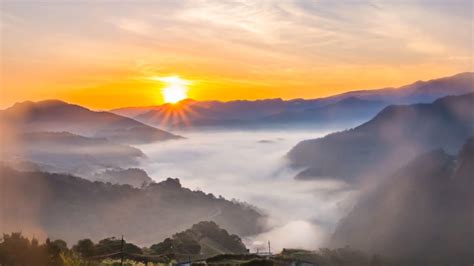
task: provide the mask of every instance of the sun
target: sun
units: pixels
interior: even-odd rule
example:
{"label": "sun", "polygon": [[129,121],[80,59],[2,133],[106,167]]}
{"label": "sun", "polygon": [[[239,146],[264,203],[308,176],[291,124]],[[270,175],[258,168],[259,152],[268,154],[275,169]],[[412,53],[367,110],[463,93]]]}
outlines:
{"label": "sun", "polygon": [[166,85],[161,89],[162,96],[165,103],[176,103],[187,98],[188,86],[190,82],[177,76],[169,76],[167,77],[157,77],[152,79],[154,79],[162,82]]}
{"label": "sun", "polygon": [[168,86],[164,88],[163,88],[161,92],[165,103],[176,103],[182,100],[187,98],[187,95],[186,88],[177,86]]}

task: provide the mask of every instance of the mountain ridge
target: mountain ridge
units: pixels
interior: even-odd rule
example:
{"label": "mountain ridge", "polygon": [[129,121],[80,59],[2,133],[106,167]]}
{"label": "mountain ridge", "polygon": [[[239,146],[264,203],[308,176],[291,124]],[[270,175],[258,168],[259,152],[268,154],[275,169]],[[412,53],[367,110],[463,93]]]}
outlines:
{"label": "mountain ridge", "polygon": [[331,177],[355,180],[365,175],[376,175],[380,171],[397,168],[417,154],[435,148],[442,148],[452,153],[456,153],[466,139],[474,133],[474,115],[472,111],[474,104],[474,92],[466,95],[445,97],[428,104],[423,103],[411,105],[393,105],[385,108],[369,121],[349,130],[333,133],[322,138],[302,141],[292,148],[287,155],[292,165],[303,170],[297,177],[303,179],[308,179],[320,177]]}
{"label": "mountain ridge", "polygon": [[150,126],[130,118],[104,111],[94,111],[79,105],[71,104],[58,100],[46,100],[37,102],[28,101],[16,104],[4,110],[0,111],[0,121],[5,124],[18,130],[29,131],[65,131],[76,134],[91,137],[106,138],[110,140],[130,144],[149,143],[149,142],[176,139],[183,138],[170,133]]}
{"label": "mountain ridge", "polygon": [[[343,101],[349,98],[358,99],[362,101],[376,102],[380,105],[376,107],[357,106],[353,108],[358,115],[348,112],[336,111],[331,115],[331,119],[342,122],[354,120],[361,121],[369,119],[384,107],[393,104],[407,104],[431,102],[439,98],[451,95],[459,95],[474,91],[474,72],[465,72],[451,76],[425,81],[419,81],[396,88],[387,88],[368,90],[357,90],[322,98],[308,99],[296,99],[284,100],[280,98],[253,100],[237,100],[225,102],[219,101],[199,101],[187,99],[174,105],[166,104],[149,107],[138,107],[114,109],[110,111],[123,115],[129,116],[147,124],[168,128],[205,127],[219,126],[224,127],[260,127],[273,124],[305,123],[311,125],[322,123],[327,123],[328,118],[320,120],[314,118],[310,119],[311,110],[319,110],[323,113],[331,113],[324,108],[330,108],[330,104],[348,104]],[[297,115],[307,116],[301,120]],[[285,118],[291,115],[291,119]]]}

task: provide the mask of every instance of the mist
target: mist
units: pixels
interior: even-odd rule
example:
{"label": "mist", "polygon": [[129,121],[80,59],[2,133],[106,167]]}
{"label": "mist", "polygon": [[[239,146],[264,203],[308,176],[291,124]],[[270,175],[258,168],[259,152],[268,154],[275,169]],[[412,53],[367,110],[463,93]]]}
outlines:
{"label": "mist", "polygon": [[168,177],[180,178],[183,186],[246,202],[255,206],[268,215],[268,231],[258,235],[246,238],[245,242],[252,251],[267,249],[267,241],[271,241],[273,251],[279,251],[285,247],[313,249],[323,246],[338,220],[349,210],[356,192],[351,186],[343,182],[334,180],[296,181],[294,177],[300,169],[293,169],[288,166],[285,156],[289,149],[301,140],[323,136],[331,132],[321,131],[232,131],[178,132],[187,139],[138,146],[147,156],[140,167],[146,170],[153,179],[160,181]]}

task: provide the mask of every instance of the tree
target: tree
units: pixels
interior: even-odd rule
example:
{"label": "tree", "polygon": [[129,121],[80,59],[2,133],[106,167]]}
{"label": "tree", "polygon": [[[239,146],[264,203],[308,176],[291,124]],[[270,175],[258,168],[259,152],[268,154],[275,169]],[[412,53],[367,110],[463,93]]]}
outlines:
{"label": "tree", "polygon": [[73,251],[77,252],[79,254],[83,257],[89,257],[94,255],[94,243],[89,239],[81,239],[83,240],[79,240],[77,244],[73,247]]}
{"label": "tree", "polygon": [[25,266],[29,265],[44,266],[60,266],[65,265],[64,260],[64,256],[68,251],[67,246],[63,240],[58,240],[51,242],[48,238],[45,243],[41,245],[39,244],[38,240],[34,239],[30,240],[21,235],[21,233],[3,234],[3,240],[0,244],[0,265],[6,265]]}

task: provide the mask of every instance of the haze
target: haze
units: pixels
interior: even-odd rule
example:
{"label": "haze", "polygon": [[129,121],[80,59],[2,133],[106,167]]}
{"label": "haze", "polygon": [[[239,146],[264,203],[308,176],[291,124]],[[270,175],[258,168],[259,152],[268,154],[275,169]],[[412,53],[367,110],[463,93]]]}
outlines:
{"label": "haze", "polygon": [[257,249],[262,242],[264,250],[267,241],[271,240],[276,251],[288,247],[315,249],[324,242],[334,228],[338,220],[352,205],[351,197],[356,194],[353,187],[343,182],[331,179],[315,181],[295,182],[294,177],[299,169],[289,169],[285,157],[286,152],[300,140],[316,136],[323,136],[329,131],[296,131],[260,131],[256,132],[242,131],[229,131],[186,132],[187,139],[179,141],[154,144],[138,147],[149,157],[142,166],[157,181],[169,177],[176,177],[181,179],[184,186],[205,191],[231,199],[235,199],[247,202],[262,209],[270,215],[269,232],[247,239],[250,248]]}

